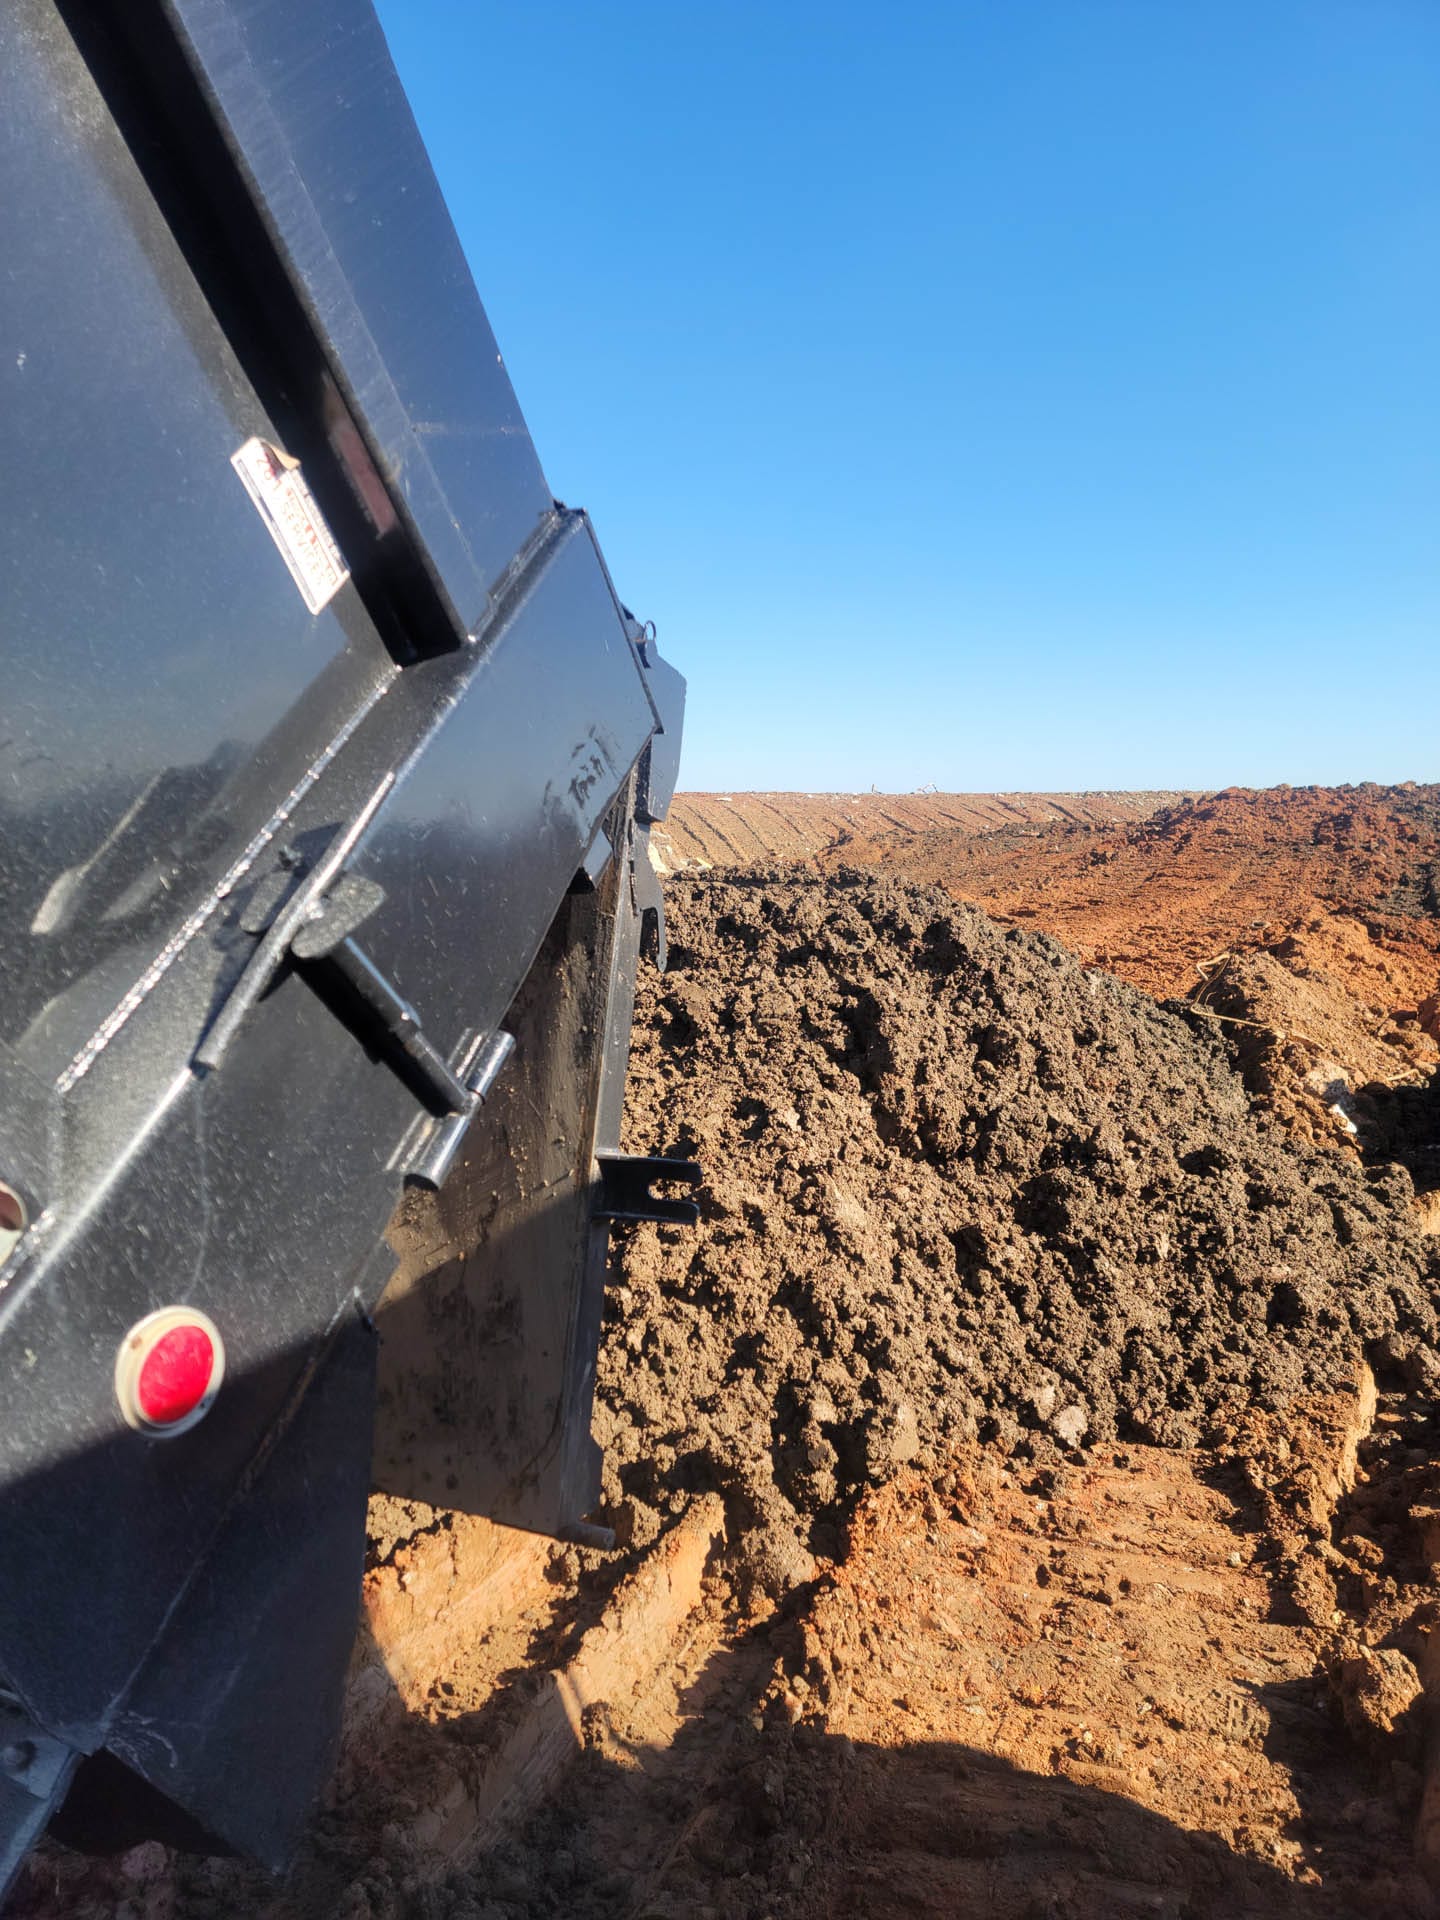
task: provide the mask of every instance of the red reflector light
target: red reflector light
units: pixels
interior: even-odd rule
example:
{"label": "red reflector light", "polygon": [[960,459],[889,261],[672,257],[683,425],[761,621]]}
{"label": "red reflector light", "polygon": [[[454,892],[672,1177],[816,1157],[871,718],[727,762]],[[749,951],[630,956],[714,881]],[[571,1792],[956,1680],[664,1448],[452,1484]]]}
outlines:
{"label": "red reflector light", "polygon": [[122,1342],[116,1363],[115,1386],[122,1413],[130,1425],[155,1436],[170,1436],[187,1430],[209,1411],[224,1375],[224,1346],[218,1330],[208,1316],[196,1309],[175,1307],[158,1310],[137,1323]]}
{"label": "red reflector light", "polygon": [[204,1328],[193,1324],[178,1326],[159,1337],[141,1365],[135,1394],[140,1412],[149,1422],[167,1425],[185,1417],[200,1403],[209,1387],[213,1368],[214,1346]]}

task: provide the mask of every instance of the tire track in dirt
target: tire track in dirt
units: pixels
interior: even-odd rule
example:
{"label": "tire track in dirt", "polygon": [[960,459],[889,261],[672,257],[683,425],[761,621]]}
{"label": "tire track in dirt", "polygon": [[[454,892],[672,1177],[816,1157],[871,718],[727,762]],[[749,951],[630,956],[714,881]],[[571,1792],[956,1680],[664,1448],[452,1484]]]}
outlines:
{"label": "tire track in dirt", "polygon": [[712,793],[677,794],[663,833],[672,854],[666,864],[674,871],[689,865],[727,865],[765,859],[807,859],[842,845],[888,835],[919,836],[936,830],[981,833],[1006,824],[1078,823],[1095,825],[1135,821],[1181,797],[1173,791],[1124,793],[1106,791],[1081,794],[877,794],[755,792],[723,796]]}

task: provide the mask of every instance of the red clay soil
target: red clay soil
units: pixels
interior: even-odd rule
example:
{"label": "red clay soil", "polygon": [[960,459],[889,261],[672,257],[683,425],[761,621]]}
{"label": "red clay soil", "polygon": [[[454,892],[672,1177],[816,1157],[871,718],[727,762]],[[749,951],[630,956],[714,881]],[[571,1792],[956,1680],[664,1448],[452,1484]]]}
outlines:
{"label": "red clay soil", "polygon": [[[857,1528],[856,1548],[806,1622],[801,1702],[854,1757],[833,1791],[837,1818],[817,1850],[806,1920],[890,1920],[974,1913],[1000,1920],[1055,1916],[1407,1915],[1432,1912],[1430,1890],[1406,1855],[1419,1794],[1418,1679],[1412,1662],[1395,1660],[1396,1718],[1373,1730],[1376,1752],[1337,1735],[1325,1672],[1327,1636],[1296,1617],[1278,1572],[1232,1491],[1208,1482],[1193,1457],[1136,1449],[1055,1473],[1025,1475],[977,1455],[935,1489],[904,1484],[874,1498]],[[816,1769],[804,1751],[790,1760],[791,1778]]]}
{"label": "red clay soil", "polygon": [[973,1446],[925,1472],[905,1469],[861,1504],[843,1558],[775,1613],[714,1606],[677,1642],[672,1672],[658,1691],[606,1703],[565,1792],[481,1862],[405,1893],[403,1855],[348,1914],[477,1920],[918,1920],[1356,1920],[1434,1920],[1434,1776],[1425,1776],[1429,1642],[1437,1613],[1424,1517],[1433,1513],[1435,1420],[1400,1392],[1376,1398],[1365,1374],[1348,1390],[1251,1421],[1216,1453],[1108,1446],[1044,1468]]}
{"label": "red clay soil", "polygon": [[1212,1456],[1132,1448],[1097,1450],[1078,1463],[1036,1473],[976,1451],[935,1481],[907,1476],[870,1497],[855,1521],[849,1557],[820,1587],[799,1629],[799,1647],[771,1686],[772,1716],[800,1723],[777,1771],[786,1808],[812,1827],[802,1920],[982,1914],[989,1920],[1093,1920],[1097,1916],[1419,1916],[1433,1913],[1440,1793],[1425,1767],[1435,1674],[1436,1440],[1433,1408],[1401,1392],[1379,1396],[1364,1373],[1352,1391],[1249,1420]]}
{"label": "red clay soil", "polygon": [[1199,799],[1185,798],[1138,822],[1020,826],[978,835],[939,829],[855,838],[818,855],[820,866],[870,865],[935,885],[1003,921],[1038,926],[1063,941],[1086,964],[1105,967],[1160,998],[1185,995],[1197,983],[1197,967],[1228,951],[1254,951],[1313,927],[1323,945],[1337,913],[1349,922],[1326,957],[1366,1000],[1413,1012],[1440,976],[1440,918],[1433,898],[1440,847],[1440,786],[1380,787],[1369,783],[1354,788],[1232,789]]}

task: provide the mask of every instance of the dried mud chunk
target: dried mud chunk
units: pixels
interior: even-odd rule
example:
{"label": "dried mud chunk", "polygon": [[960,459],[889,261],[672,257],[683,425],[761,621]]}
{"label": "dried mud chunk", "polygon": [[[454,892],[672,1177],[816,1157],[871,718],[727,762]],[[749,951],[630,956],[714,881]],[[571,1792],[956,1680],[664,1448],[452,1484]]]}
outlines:
{"label": "dried mud chunk", "polygon": [[811,1422],[805,1427],[796,1443],[785,1450],[781,1460],[780,1477],[785,1493],[800,1512],[818,1512],[833,1504],[837,1491],[836,1468],[840,1459],[836,1449],[817,1424]]}
{"label": "dried mud chunk", "polygon": [[758,1526],[741,1530],[737,1545],[734,1564],[742,1586],[750,1589],[752,1596],[762,1594],[772,1600],[779,1600],[796,1587],[816,1578],[817,1562],[799,1536],[797,1525],[787,1525],[783,1519],[773,1518]]}
{"label": "dried mud chunk", "polygon": [[821,1208],[821,1217],[838,1239],[862,1251],[875,1234],[869,1212],[838,1181],[826,1182]]}
{"label": "dried mud chunk", "polygon": [[866,1480],[879,1484],[892,1477],[899,1468],[916,1457],[921,1449],[919,1421],[915,1405],[908,1401],[898,1401],[880,1410],[866,1423],[863,1445]]}
{"label": "dried mud chunk", "polygon": [[1419,1751],[1421,1735],[1419,1705],[1424,1691],[1416,1667],[1404,1654],[1393,1648],[1374,1649],[1361,1647],[1332,1661],[1328,1676],[1331,1691],[1345,1726],[1358,1741],[1375,1751],[1412,1759]]}
{"label": "dried mud chunk", "polygon": [[1050,1421],[1051,1430],[1065,1445],[1074,1448],[1081,1444],[1088,1430],[1088,1415],[1082,1406],[1073,1403],[1061,1408]]}
{"label": "dried mud chunk", "polygon": [[1300,1550],[1282,1555],[1280,1564],[1285,1590],[1293,1607],[1301,1619],[1318,1629],[1329,1629],[1335,1617],[1338,1596],[1335,1580],[1325,1556],[1311,1543]]}
{"label": "dried mud chunk", "polygon": [[1043,1422],[1049,1420],[1055,1412],[1058,1396],[1056,1387],[1053,1382],[1045,1382],[1029,1396],[1029,1403],[1037,1420]]}
{"label": "dried mud chunk", "polygon": [[642,1548],[650,1544],[658,1535],[661,1529],[661,1518],[653,1507],[636,1498],[623,1498],[607,1511],[607,1519],[615,1534],[617,1546],[623,1549]]}

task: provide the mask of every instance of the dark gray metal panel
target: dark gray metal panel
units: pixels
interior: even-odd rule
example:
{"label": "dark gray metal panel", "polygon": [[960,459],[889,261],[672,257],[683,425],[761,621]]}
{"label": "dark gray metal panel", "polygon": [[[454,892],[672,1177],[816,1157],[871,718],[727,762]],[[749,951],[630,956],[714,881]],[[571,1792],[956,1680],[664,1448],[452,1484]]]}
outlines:
{"label": "dark gray metal panel", "polygon": [[371,441],[381,471],[409,513],[464,629],[474,633],[511,564],[552,505],[548,488],[373,9],[362,0],[165,0],[348,396]]}
{"label": "dark gray metal panel", "polygon": [[70,42],[48,7],[20,0],[0,13],[6,111],[0,118],[0,178],[18,185],[0,197],[0,259],[30,265],[0,274],[0,404],[8,455],[0,465],[0,602],[4,608],[4,712],[0,750],[0,1037],[17,1048],[53,1000],[135,940],[148,945],[200,898],[266,819],[291,773],[278,728],[309,688],[333,727],[390,669],[348,590],[322,615],[311,617],[229,459],[244,439],[273,432],[142,185]]}
{"label": "dark gray metal panel", "polygon": [[[103,1739],[107,1715],[209,1540],[315,1345],[349,1298],[398,1196],[403,1147],[425,1123],[419,1104],[381,1050],[347,1027],[297,972],[283,967],[245,1014],[218,1070],[197,1077],[186,1062],[260,935],[244,933],[249,895],[237,888],[66,1084],[53,1224],[0,1297],[0,1351],[11,1377],[0,1444],[6,1555],[0,1555],[0,1658],[33,1712],[82,1747]],[[635,662],[581,515],[562,522],[522,583],[491,647],[437,657],[398,674],[294,808],[285,837],[302,862],[324,848],[392,771],[400,777],[351,864],[383,881],[387,897],[361,936],[415,1002],[444,1052],[499,1023],[585,850],[643,747],[652,721]],[[148,1311],[179,1299],[209,1312],[230,1346],[231,1374],[212,1413],[191,1433],[167,1443],[146,1440],[122,1425],[110,1381],[124,1331]],[[82,1664],[72,1659],[102,1590],[107,1593],[107,1632]]]}
{"label": "dark gray metal panel", "polygon": [[[5,1476],[0,1590],[3,1654],[18,1692],[47,1727],[88,1751],[105,1740],[113,1709],[264,1451],[270,1431],[300,1383],[338,1293],[345,1308],[345,1258],[359,1239],[378,1240],[394,1195],[369,1154],[349,1169],[315,1156],[275,1181],[261,1137],[242,1130],[248,1115],[236,1105],[216,1148],[236,1148],[228,1181],[197,1189],[158,1140],[67,1265],[28,1291],[7,1346],[7,1428],[22,1421],[51,1454],[33,1457],[28,1472]],[[111,1385],[115,1354],[128,1326],[145,1312],[178,1299],[212,1314],[229,1347],[226,1381],[210,1415],[193,1431],[171,1440],[149,1440],[119,1422]],[[321,1074],[319,1083],[351,1100],[366,1098],[362,1085]],[[287,1217],[265,1215],[267,1177]],[[55,1421],[68,1416],[72,1433],[56,1452]],[[275,1118],[274,1102],[251,1109],[258,1123]],[[389,1080],[377,1071],[370,1093],[384,1100]],[[397,1132],[408,1115],[391,1112]]]}
{"label": "dark gray metal panel", "polygon": [[293,1846],[316,1784],[332,1764],[339,1726],[342,1683],[355,1633],[363,1565],[376,1337],[353,1315],[345,1323],[254,1484],[233,1514],[132,1689],[109,1735],[110,1749],[222,1839],[279,1869]]}
{"label": "dark gray metal panel", "polygon": [[[597,1103],[611,1033],[628,1037],[633,947],[628,860],[620,858],[596,887],[567,897],[506,1019],[517,1040],[513,1069],[500,1080],[443,1191],[406,1208],[392,1236],[401,1261],[376,1316],[381,1338],[375,1464],[377,1485],[535,1529],[563,1533],[593,1510],[599,1494],[599,1455],[589,1428],[607,1235],[593,1220]],[[629,806],[622,803],[614,827],[622,839]]]}
{"label": "dark gray metal panel", "polygon": [[[428,1119],[380,1037],[348,1019],[269,938],[274,912],[327,872],[326,856],[353,830],[356,873],[378,876],[386,898],[358,933],[449,1052],[500,1021],[577,867],[599,874],[594,837],[656,726],[655,704],[584,518],[555,513],[367,5],[137,0],[133,13],[69,7],[105,96],[48,5],[21,0],[0,13],[7,114],[0,126],[0,378],[7,442],[0,534],[6,713],[0,732],[0,1173],[23,1188],[34,1224],[0,1273],[0,1669],[41,1724],[87,1751],[107,1739],[127,1690],[217,1588],[236,1528],[265,1543],[252,1577],[284,1585],[291,1546],[265,1488],[273,1443],[343,1317],[378,1300],[390,1270],[381,1235]],[[393,538],[374,524],[364,602],[351,586],[313,620],[228,461],[240,442],[286,418],[318,468],[339,455],[326,355],[408,515],[411,540],[481,643],[455,646],[430,583],[380,553]],[[516,1230],[547,1258],[564,1241],[542,1343],[557,1389],[517,1412],[544,1425],[550,1484],[504,1517],[554,1525],[591,1497],[595,1459],[586,1424],[601,1244],[586,1212],[591,1171],[579,1122],[557,1207],[542,1191]],[[211,1414],[182,1438],[155,1442],[125,1427],[112,1392],[116,1348],[135,1319],[177,1301],[208,1311],[228,1342],[227,1382]],[[597,1021],[613,1067],[624,1040],[586,982],[605,975],[577,920],[555,973],[571,981],[564,1074],[592,1075]],[[208,89],[300,298],[270,260],[250,306],[206,210],[229,204],[249,247],[261,230],[198,92]],[[298,1764],[270,1811],[245,1806],[213,1822],[268,1850],[302,1798]],[[171,1786],[208,1810],[231,1791],[215,1745],[203,1733]],[[188,1629],[186,1662],[219,1717],[224,1667],[207,1665],[207,1633]],[[351,1457],[352,1427],[322,1422],[320,1477]],[[275,1614],[256,1629],[257,1675],[277,1653]],[[183,25],[199,89],[162,25]],[[210,156],[192,199],[183,177],[192,151]],[[207,1067],[200,1050],[224,1026],[229,1038]],[[425,595],[445,638],[409,604]]]}
{"label": "dark gray metal panel", "polygon": [[[639,673],[584,522],[572,516],[542,574],[476,668],[464,708],[445,725],[383,815],[354,866],[385,889],[386,902],[362,932],[363,946],[394,980],[448,1052],[466,1030],[489,1032],[498,1023],[537,950],[559,900],[649,737],[653,721]],[[408,674],[378,726],[399,722],[409,697],[421,698],[428,663]]]}

